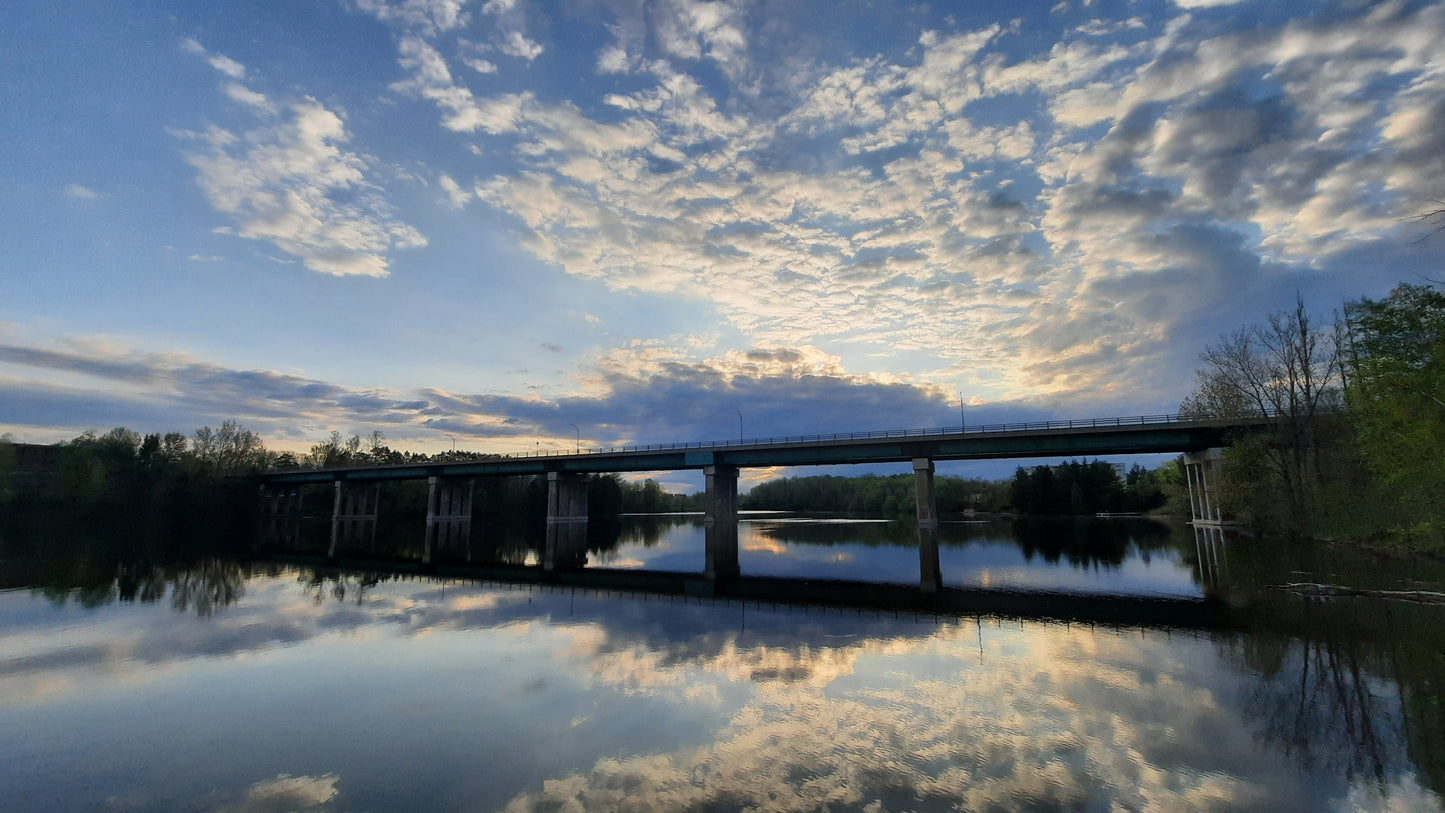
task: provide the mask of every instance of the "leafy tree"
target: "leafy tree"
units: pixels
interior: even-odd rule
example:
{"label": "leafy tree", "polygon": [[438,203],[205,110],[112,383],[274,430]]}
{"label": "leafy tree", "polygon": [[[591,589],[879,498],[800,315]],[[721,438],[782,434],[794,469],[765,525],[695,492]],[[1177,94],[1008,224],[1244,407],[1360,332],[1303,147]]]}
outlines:
{"label": "leafy tree", "polygon": [[326,468],[349,465],[357,461],[362,442],[359,436],[353,435],[348,439],[344,438],[339,431],[333,430],[327,440],[312,446],[306,457],[307,463],[317,468]]}
{"label": "leafy tree", "polygon": [[1383,486],[1405,503],[1412,514],[1437,514],[1445,496],[1445,362],[1445,293],[1432,286],[1400,284],[1383,300],[1362,299],[1346,306],[1350,413],[1358,435],[1361,453]]}

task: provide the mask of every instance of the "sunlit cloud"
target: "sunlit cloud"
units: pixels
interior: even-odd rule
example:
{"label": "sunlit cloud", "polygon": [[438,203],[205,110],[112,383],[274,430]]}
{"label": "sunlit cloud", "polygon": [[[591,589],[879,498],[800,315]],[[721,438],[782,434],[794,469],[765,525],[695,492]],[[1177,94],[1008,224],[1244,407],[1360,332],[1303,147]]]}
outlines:
{"label": "sunlit cloud", "polygon": [[273,779],[257,782],[247,789],[240,800],[216,808],[217,813],[260,813],[264,811],[304,811],[325,809],[338,795],[337,785],[341,778],[333,773],[313,776],[298,776],[282,773]]}

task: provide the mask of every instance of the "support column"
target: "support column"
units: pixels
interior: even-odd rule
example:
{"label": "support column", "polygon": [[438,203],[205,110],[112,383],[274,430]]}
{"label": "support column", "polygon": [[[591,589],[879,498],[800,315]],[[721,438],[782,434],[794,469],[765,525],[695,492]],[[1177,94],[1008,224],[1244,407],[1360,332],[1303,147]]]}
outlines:
{"label": "support column", "polygon": [[1201,507],[1201,498],[1198,492],[1194,476],[1199,465],[1191,461],[1192,455],[1186,454],[1184,458],[1184,471],[1186,475],[1186,485],[1188,490],[1192,521],[1197,521],[1202,518]]}
{"label": "support column", "polygon": [[934,489],[934,462],[928,458],[914,458],[912,462],[915,475],[920,565],[920,589],[927,593],[936,593],[941,589],[942,583],[938,544],[938,522]]}
{"label": "support column", "polygon": [[[425,543],[423,553],[423,563],[430,563],[440,556],[447,558],[469,560],[468,549],[473,504],[474,482],[471,478],[458,480],[433,476],[428,478],[429,488]],[[459,556],[451,555],[459,550],[463,555]]]}
{"label": "support column", "polygon": [[558,523],[586,523],[588,516],[587,475],[564,472],[548,472],[548,485],[547,522],[551,524]]}
{"label": "support column", "polygon": [[739,471],[736,466],[704,466],[705,484],[705,522],[717,522],[736,523],[738,517],[737,508],[737,488]]}
{"label": "support column", "polygon": [[1220,505],[1218,489],[1223,452],[1219,449],[1210,449],[1200,452],[1186,453],[1184,457],[1186,478],[1189,489],[1192,521],[1220,525],[1233,525],[1233,517],[1225,515]]}
{"label": "support column", "polygon": [[580,568],[586,565],[586,537],[588,514],[587,475],[565,472],[548,472],[548,508],[545,546],[542,559],[543,570],[548,572]]}
{"label": "support column", "polygon": [[938,523],[934,493],[934,462],[928,458],[914,458],[912,462],[915,474],[918,523],[920,527],[928,526],[937,528]]}
{"label": "support column", "polygon": [[334,558],[342,545],[365,541],[369,548],[374,546],[379,499],[380,484],[354,485],[339,480],[334,482],[334,492],[331,539],[328,556]]}

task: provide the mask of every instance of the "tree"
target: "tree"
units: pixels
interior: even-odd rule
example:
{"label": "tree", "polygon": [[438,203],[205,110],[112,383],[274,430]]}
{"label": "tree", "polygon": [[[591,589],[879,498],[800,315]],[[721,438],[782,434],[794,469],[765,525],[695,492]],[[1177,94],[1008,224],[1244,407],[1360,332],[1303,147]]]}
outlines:
{"label": "tree", "polygon": [[359,452],[362,440],[358,435],[352,435],[350,439],[345,439],[339,431],[333,430],[327,440],[312,446],[306,457],[307,463],[319,468],[325,468],[348,465],[354,462]]}
{"label": "tree", "polygon": [[1340,355],[1334,333],[1315,329],[1301,299],[1293,310],[1271,314],[1265,324],[1238,329],[1207,348],[1200,356],[1204,366],[1197,372],[1198,385],[1181,403],[1180,414],[1204,417],[1260,416],[1274,419],[1274,429],[1268,436],[1242,439],[1231,446],[1225,457],[1223,500],[1238,512],[1251,514],[1258,523],[1291,533],[1307,531],[1318,478],[1316,462],[1322,416],[1335,412],[1342,404]]}
{"label": "tree", "polygon": [[1362,299],[1345,306],[1349,370],[1349,406],[1363,456],[1382,484],[1416,512],[1436,513],[1445,496],[1445,387],[1445,292],[1429,286],[1402,284],[1381,301]]}
{"label": "tree", "polygon": [[243,427],[234,419],[225,420],[219,430],[213,430],[207,425],[195,431],[192,456],[209,472],[222,476],[233,475],[264,468],[268,461],[264,444],[258,434]]}

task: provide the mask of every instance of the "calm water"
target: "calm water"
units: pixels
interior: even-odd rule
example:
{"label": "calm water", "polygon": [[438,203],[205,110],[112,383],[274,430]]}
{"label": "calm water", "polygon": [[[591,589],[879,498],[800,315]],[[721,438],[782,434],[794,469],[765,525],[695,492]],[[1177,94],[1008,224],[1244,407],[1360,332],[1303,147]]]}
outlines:
{"label": "calm water", "polygon": [[[1233,631],[1142,628],[746,604],[285,566],[173,548],[104,531],[6,530],[0,538],[0,800],[0,810],[1153,810],[1440,810],[1444,781],[1445,609],[1397,593],[1441,589],[1439,566],[1384,564],[1353,555],[1232,539],[1209,550],[1189,532],[1143,522],[946,523],[939,557],[946,586],[1222,599],[1247,607],[1251,624]],[[745,520],[739,531],[741,573],[917,583],[919,551],[907,523],[767,516]],[[703,567],[703,527],[692,518],[631,518],[588,542],[587,567],[692,571]],[[480,528],[470,556],[479,560],[536,561],[536,539],[491,538]],[[1395,594],[1322,598],[1270,587],[1293,582],[1321,582]],[[398,530],[381,536],[382,553],[416,547]]]}

